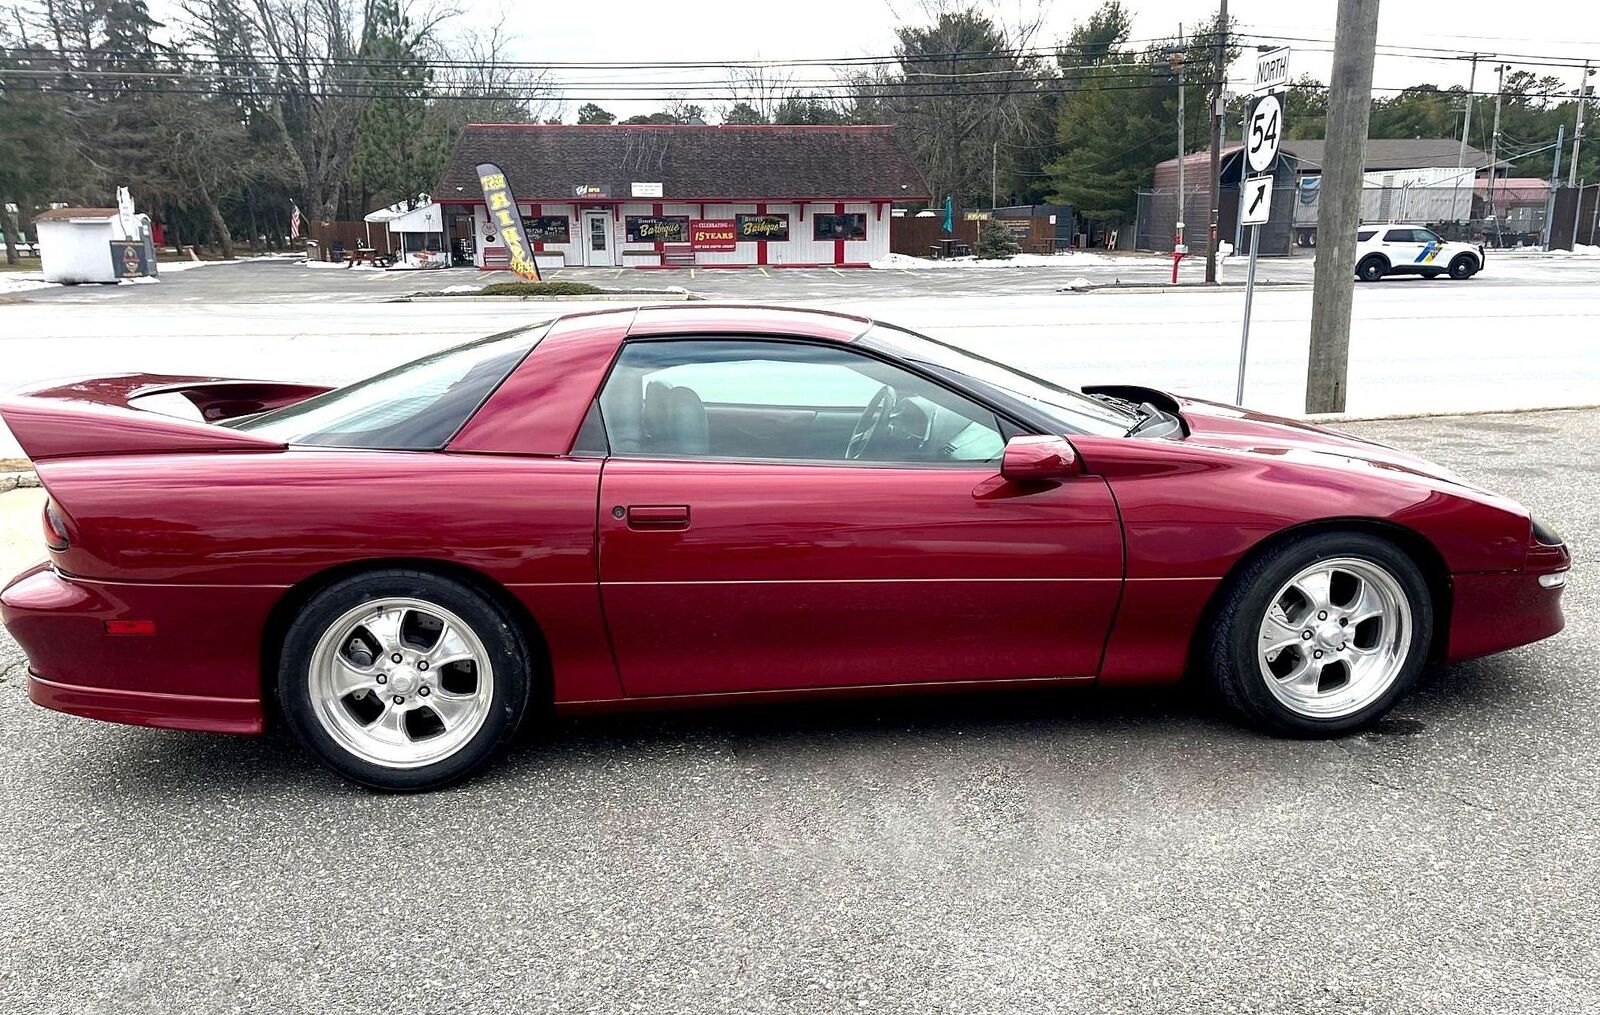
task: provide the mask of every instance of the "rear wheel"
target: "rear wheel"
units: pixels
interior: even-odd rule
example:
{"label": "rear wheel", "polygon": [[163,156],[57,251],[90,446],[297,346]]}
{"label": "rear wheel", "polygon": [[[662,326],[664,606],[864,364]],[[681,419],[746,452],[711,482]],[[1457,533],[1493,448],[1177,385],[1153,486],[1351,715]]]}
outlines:
{"label": "rear wheel", "polygon": [[319,759],[346,778],[379,790],[410,791],[434,788],[462,778],[486,763],[516,730],[528,705],[531,685],[528,649],[515,622],[502,608],[466,584],[442,576],[407,570],[383,570],[345,579],[320,592],[307,603],[287,633],[278,682],[279,702],[290,727]]}
{"label": "rear wheel", "polygon": [[1449,273],[1453,279],[1462,280],[1467,279],[1476,273],[1478,267],[1477,262],[1471,254],[1459,254],[1450,262]]}
{"label": "rear wheel", "polygon": [[1254,562],[1230,583],[1211,634],[1209,658],[1214,684],[1223,702],[1246,719],[1274,732],[1300,736],[1330,736],[1363,728],[1382,716],[1415,680],[1425,664],[1433,623],[1432,604],[1424,578],[1414,562],[1394,544],[1363,533],[1325,533],[1289,543]]}
{"label": "rear wheel", "polygon": [[1388,265],[1382,256],[1373,255],[1366,258],[1359,263],[1356,269],[1357,276],[1361,281],[1372,282],[1380,280],[1387,271]]}

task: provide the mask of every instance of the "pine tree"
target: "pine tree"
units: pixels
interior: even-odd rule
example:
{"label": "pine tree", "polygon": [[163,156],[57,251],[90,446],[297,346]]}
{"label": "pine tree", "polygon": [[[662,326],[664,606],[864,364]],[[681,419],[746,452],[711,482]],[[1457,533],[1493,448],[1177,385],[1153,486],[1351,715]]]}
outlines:
{"label": "pine tree", "polygon": [[363,56],[374,62],[372,91],[376,94],[361,116],[357,126],[358,142],[350,170],[364,194],[375,195],[383,204],[401,200],[411,207],[421,193],[431,190],[448,156],[449,139],[437,136],[428,130],[426,95],[433,75],[421,50],[423,39],[400,9],[398,0],[377,0],[366,28]]}
{"label": "pine tree", "polygon": [[1020,247],[1010,229],[1000,220],[992,218],[982,223],[975,252],[977,260],[1001,260],[1008,259],[1020,253]]}

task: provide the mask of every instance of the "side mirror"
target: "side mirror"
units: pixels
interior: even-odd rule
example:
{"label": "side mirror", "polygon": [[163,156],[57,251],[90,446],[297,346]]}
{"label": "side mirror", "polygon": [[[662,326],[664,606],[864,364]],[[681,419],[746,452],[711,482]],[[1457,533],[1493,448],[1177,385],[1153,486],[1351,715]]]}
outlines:
{"label": "side mirror", "polygon": [[1078,474],[1081,470],[1081,464],[1072,445],[1063,437],[1052,435],[1021,435],[1010,439],[1004,450],[1001,466],[1001,476],[1010,481],[1026,481],[1057,480]]}

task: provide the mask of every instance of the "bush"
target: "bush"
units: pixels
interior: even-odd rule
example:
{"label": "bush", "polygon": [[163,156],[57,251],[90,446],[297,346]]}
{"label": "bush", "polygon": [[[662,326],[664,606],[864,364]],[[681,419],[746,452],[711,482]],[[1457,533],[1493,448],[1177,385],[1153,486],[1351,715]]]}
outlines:
{"label": "bush", "polygon": [[604,291],[600,288],[590,284],[577,282],[529,281],[493,283],[482,288],[477,295],[490,296],[577,296],[598,294]]}
{"label": "bush", "polygon": [[976,259],[1007,259],[1020,253],[1020,248],[1010,229],[999,220],[991,219],[981,223],[981,229],[976,248]]}

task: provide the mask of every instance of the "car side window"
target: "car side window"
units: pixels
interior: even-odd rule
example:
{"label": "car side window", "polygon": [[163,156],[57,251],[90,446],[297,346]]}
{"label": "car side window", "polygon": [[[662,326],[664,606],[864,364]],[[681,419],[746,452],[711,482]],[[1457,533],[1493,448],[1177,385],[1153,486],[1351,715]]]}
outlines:
{"label": "car side window", "polygon": [[1389,229],[1385,235],[1384,241],[1390,243],[1408,243],[1417,242],[1414,236],[1414,231],[1410,229]]}
{"label": "car side window", "polygon": [[1371,240],[1376,235],[1377,230],[1371,229],[1358,231],[1358,242],[1366,242]]}
{"label": "car side window", "polygon": [[625,343],[598,401],[611,454],[621,456],[768,461],[859,462],[929,465],[999,461],[1005,445],[1004,429],[994,413],[933,381],[872,356],[843,348],[792,341],[748,339],[675,339]]}

